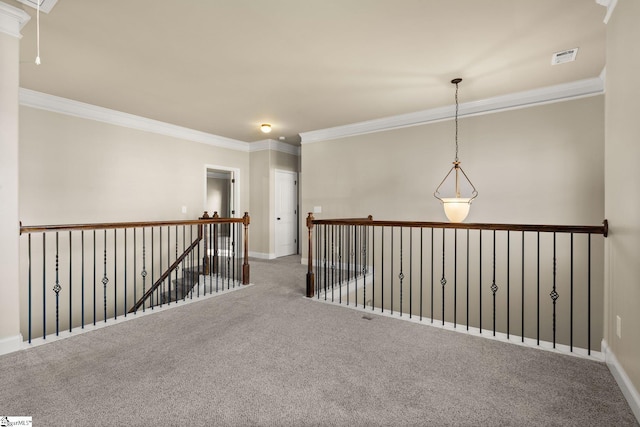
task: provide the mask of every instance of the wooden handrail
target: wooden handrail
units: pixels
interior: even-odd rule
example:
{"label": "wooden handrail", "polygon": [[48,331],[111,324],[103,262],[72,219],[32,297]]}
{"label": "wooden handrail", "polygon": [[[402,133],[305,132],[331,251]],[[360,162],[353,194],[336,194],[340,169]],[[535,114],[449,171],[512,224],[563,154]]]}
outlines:
{"label": "wooden handrail", "polygon": [[371,216],[366,219],[340,219],[312,220],[312,224],[325,225],[346,225],[391,226],[421,228],[441,228],[512,231],[545,232],[572,233],[601,234],[606,238],[608,234],[608,222],[605,218],[601,226],[561,225],[510,224],[484,223],[461,223],[439,222],[409,221],[401,221],[373,220]]}
{"label": "wooden handrail", "polygon": [[46,225],[24,226],[20,225],[20,234],[27,233],[63,231],[84,230],[91,230],[137,228],[165,226],[184,225],[224,224],[235,223],[244,223],[244,218],[202,218],[204,219],[192,220],[160,221],[130,222],[102,223],[78,224]]}

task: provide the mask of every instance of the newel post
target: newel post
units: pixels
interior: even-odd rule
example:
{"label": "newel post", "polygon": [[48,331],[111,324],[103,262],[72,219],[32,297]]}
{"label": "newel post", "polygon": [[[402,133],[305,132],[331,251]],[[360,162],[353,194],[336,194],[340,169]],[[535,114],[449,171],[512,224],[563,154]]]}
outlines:
{"label": "newel post", "polygon": [[242,271],[242,278],[244,286],[250,284],[250,268],[248,260],[248,235],[249,231],[248,229],[250,222],[250,217],[248,213],[249,212],[245,212],[243,217],[244,233],[244,259]]}
{"label": "newel post", "polygon": [[312,213],[309,213],[306,222],[308,230],[308,269],[306,277],[306,296],[310,298],[314,296],[315,286],[315,277],[313,271],[313,256],[312,231],[314,226],[313,222],[314,218]]}

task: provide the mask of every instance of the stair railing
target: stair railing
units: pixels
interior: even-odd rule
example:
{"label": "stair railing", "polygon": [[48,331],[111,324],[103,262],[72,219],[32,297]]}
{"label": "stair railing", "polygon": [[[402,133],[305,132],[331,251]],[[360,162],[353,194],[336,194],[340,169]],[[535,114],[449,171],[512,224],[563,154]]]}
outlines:
{"label": "stair railing", "polygon": [[312,297],[382,313],[441,325],[447,328],[464,330],[534,345],[590,355],[602,339],[604,256],[604,238],[608,232],[608,221],[598,226],[498,224],[460,224],[436,222],[380,221],[371,218],[318,220],[310,213],[307,219],[309,244],[306,296]]}
{"label": "stair railing", "polygon": [[[21,329],[30,344],[34,338],[46,339],[47,335],[71,334],[74,330],[132,315],[163,305],[170,305],[249,284],[248,239],[249,216],[246,212],[243,218],[220,218],[217,213],[211,218],[206,213],[198,220],[21,226],[21,305]],[[232,231],[220,242],[213,243],[214,235],[222,225]],[[214,258],[221,266],[216,272],[208,267]]]}

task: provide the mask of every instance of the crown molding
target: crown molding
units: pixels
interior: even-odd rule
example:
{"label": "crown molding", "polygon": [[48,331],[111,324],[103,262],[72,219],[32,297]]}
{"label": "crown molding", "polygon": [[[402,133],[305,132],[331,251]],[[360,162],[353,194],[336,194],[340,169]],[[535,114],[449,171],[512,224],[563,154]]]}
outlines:
{"label": "crown molding", "polygon": [[115,125],[168,136],[234,150],[248,152],[250,147],[249,143],[215,135],[155,120],[113,110],[64,98],[23,88],[19,89],[19,99],[20,105],[54,112],[86,119],[93,120]]}
{"label": "crown molding", "polygon": [[256,152],[260,151],[271,150],[293,155],[300,156],[301,151],[299,146],[297,146],[270,139],[254,142],[249,144],[249,152]]}
{"label": "crown molding", "polygon": [[49,13],[57,3],[58,0],[15,0],[21,3],[36,9],[38,8],[38,3],[40,3],[40,11],[45,13]]}
{"label": "crown molding", "polygon": [[26,12],[20,9],[3,2],[0,2],[0,32],[10,35],[19,39],[22,38],[20,31],[31,18]]}
{"label": "crown molding", "polygon": [[[471,116],[494,113],[513,109],[517,109],[570,100],[590,96],[604,94],[604,81],[598,77],[564,84],[558,85],[470,102],[459,104],[459,117]],[[328,140],[406,127],[421,125],[455,118],[455,107],[453,105],[379,119],[319,130],[301,133],[301,144],[306,144]]]}
{"label": "crown molding", "polygon": [[607,24],[617,4],[618,0],[596,0],[597,4],[598,4],[607,8],[607,11],[605,16],[603,20],[604,23]]}

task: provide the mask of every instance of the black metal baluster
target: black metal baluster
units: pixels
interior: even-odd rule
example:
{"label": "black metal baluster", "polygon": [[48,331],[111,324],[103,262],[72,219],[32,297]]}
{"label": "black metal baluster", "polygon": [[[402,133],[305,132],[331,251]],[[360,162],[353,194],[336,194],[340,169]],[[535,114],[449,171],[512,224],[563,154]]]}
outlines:
{"label": "black metal baluster", "polygon": [[440,281],[442,289],[442,325],[446,324],[445,323],[445,288],[447,281],[445,277],[445,236],[446,230],[444,227],[442,230],[442,276]]}
{"label": "black metal baluster", "polygon": [[[163,243],[162,234],[162,226],[158,227],[159,231],[159,274],[162,275],[163,271],[162,263],[163,253],[163,248],[162,241]],[[162,281],[159,288],[159,303],[161,307],[164,303],[165,296],[165,291],[164,287],[165,285],[165,281]]]}
{"label": "black metal baluster", "polygon": [[420,301],[419,305],[420,313],[420,321],[422,321],[423,315],[423,229],[424,228],[420,227]]}
{"label": "black metal baluster", "polygon": [[570,317],[570,351],[573,352],[573,315],[574,309],[573,305],[574,301],[574,235],[575,234],[571,233],[570,238]]}
{"label": "black metal baluster", "polygon": [[113,285],[114,293],[114,319],[117,319],[117,229],[114,229],[114,287]]}
{"label": "black metal baluster", "polygon": [[454,308],[453,306],[454,313],[453,317],[454,321],[454,328],[458,327],[457,326],[457,229],[454,229],[454,267],[453,265],[454,271],[454,302],[453,300]]}
{"label": "black metal baluster", "polygon": [[72,330],[72,316],[73,312],[72,307],[72,262],[73,257],[72,244],[72,231],[69,231],[69,332],[73,331]]}
{"label": "black metal baluster", "polygon": [[[372,295],[372,302],[371,307],[373,311],[375,308],[375,267],[374,267],[374,271],[372,271],[372,289],[371,293]],[[372,265],[373,266],[375,266],[375,227],[376,226],[372,227]]]}
{"label": "black metal baluster", "polygon": [[109,281],[107,274],[107,231],[105,228],[104,233],[104,274],[102,279],[103,289],[103,300],[104,318],[104,322],[107,323],[107,285]]}
{"label": "black metal baluster", "polygon": [[381,282],[380,286],[381,292],[381,312],[384,312],[384,265],[385,267],[384,260],[384,240],[385,242],[384,235],[384,227],[385,226],[381,227],[381,240],[382,238],[381,245]]}
{"label": "black metal baluster", "polygon": [[43,278],[42,288],[43,300],[43,339],[46,339],[46,235],[43,231],[43,240],[42,238],[43,246],[43,272],[42,276]]}
{"label": "black metal baluster", "polygon": [[479,230],[479,333],[482,334],[482,230]]}
{"label": "black metal baluster", "polygon": [[410,262],[409,269],[409,302],[410,300],[409,307],[409,318],[412,318],[412,311],[413,305],[412,301],[413,277],[413,267],[412,269],[413,261],[413,255],[412,251],[413,247],[412,240],[413,242],[413,229],[409,228],[410,232],[409,237],[410,235],[410,241],[409,245],[410,249],[410,254],[409,258]]}
{"label": "black metal baluster", "polygon": [[[191,277],[194,273],[194,260],[193,262],[194,256],[194,250],[192,250],[189,255],[190,273],[189,273]],[[193,225],[190,225],[190,241],[193,242]],[[193,287],[191,287],[190,292],[190,298],[192,301],[193,297]]]}
{"label": "black metal baluster", "polygon": [[[171,254],[171,244],[170,239],[171,235],[170,230],[170,226],[167,226],[167,270],[171,266],[171,262],[170,258]],[[170,305],[171,301],[171,274],[169,273],[166,278],[167,288],[165,293],[167,301],[167,305]]]}
{"label": "black metal baluster", "polygon": [[31,232],[28,235],[28,303],[28,343],[31,344],[32,334],[32,259],[31,252],[32,248],[31,239]]}
{"label": "black metal baluster", "polygon": [[124,299],[124,307],[123,311],[125,318],[127,315],[127,260],[127,229],[125,228],[123,229],[124,237]]}
{"label": "black metal baluster", "polygon": [[466,330],[469,331],[469,303],[470,281],[470,276],[469,272],[470,260],[469,261],[470,249],[469,235],[470,233],[468,228],[466,231]]}
{"label": "black metal baluster", "polygon": [[493,246],[492,269],[492,283],[491,288],[493,296],[493,311],[492,315],[493,319],[493,336],[497,335],[496,334],[496,295],[498,288],[496,281],[496,230],[493,230]]}
{"label": "black metal baluster", "polygon": [[343,269],[344,269],[342,256],[343,244],[344,244],[342,235],[344,226],[338,224],[338,241],[337,245],[338,251],[338,270],[339,298],[339,303],[342,304],[342,295],[343,273]]}
{"label": "black metal baluster", "polygon": [[81,328],[84,329],[85,323],[85,255],[84,234],[84,230],[81,230]]}
{"label": "black metal baluster", "polygon": [[588,355],[592,354],[591,353],[591,235],[589,232],[588,237],[588,263],[587,261],[588,269],[588,305],[587,309],[588,321]]}
{"label": "black metal baluster", "polygon": [[399,281],[400,287],[400,317],[402,317],[403,311],[403,282],[404,278],[403,267],[403,227],[400,227],[400,272],[398,276],[400,283]]}
{"label": "black metal baluster", "polygon": [[97,294],[97,260],[96,256],[97,252],[96,243],[96,230],[93,230],[93,324],[95,327],[97,320],[97,298],[96,300]]}
{"label": "black metal baluster", "polygon": [[556,248],[556,234],[554,231],[553,236],[553,287],[550,296],[553,302],[553,315],[552,319],[553,341],[553,348],[556,349],[556,321],[557,317],[556,312],[556,302],[559,296],[556,290],[557,265]]}
{"label": "black metal baluster", "polygon": [[55,262],[55,284],[53,290],[56,295],[56,313],[55,311],[56,336],[59,336],[59,293],[61,290],[61,286],[59,280],[59,234],[57,231],[55,234],[56,243]]}
{"label": "black metal baluster", "polygon": [[[137,268],[137,229],[133,227],[133,249],[134,247],[133,254],[133,298],[134,302],[137,302],[137,282],[136,278]],[[125,303],[125,312],[127,312],[126,307],[127,307]],[[137,311],[137,308],[134,312],[134,315]]]}
{"label": "black metal baluster", "polygon": [[[179,240],[178,225],[174,226],[175,230],[175,258],[177,261],[179,254]],[[178,286],[179,266],[177,266],[175,270],[175,301],[177,304],[178,298]],[[209,260],[208,258],[208,262],[210,262]]]}
{"label": "black metal baluster", "polygon": [[434,273],[435,275],[434,266],[434,230],[435,229],[431,228],[431,298],[430,302],[431,308],[431,323],[435,322],[434,321]]}
{"label": "black metal baluster", "polygon": [[507,340],[510,336],[510,231],[507,231]]}
{"label": "black metal baluster", "polygon": [[525,314],[525,256],[525,233],[526,232],[522,231],[522,249],[521,254],[522,252],[521,258],[522,262],[521,281],[521,342],[525,343],[524,342],[525,332],[524,324]]}
{"label": "black metal baluster", "polygon": [[[151,238],[151,263],[150,267],[151,271],[151,287],[155,282],[155,273],[154,275],[155,270],[154,253],[155,253],[154,248],[155,247],[154,242],[154,236],[155,232],[152,226],[150,230]],[[159,305],[158,304],[158,295],[157,290],[152,293],[150,300],[150,307],[152,311],[155,305]],[[156,299],[155,304],[153,300],[154,295]]]}
{"label": "black metal baluster", "polygon": [[537,232],[537,312],[536,316],[537,322],[537,345],[541,344],[540,343],[540,232]]}

